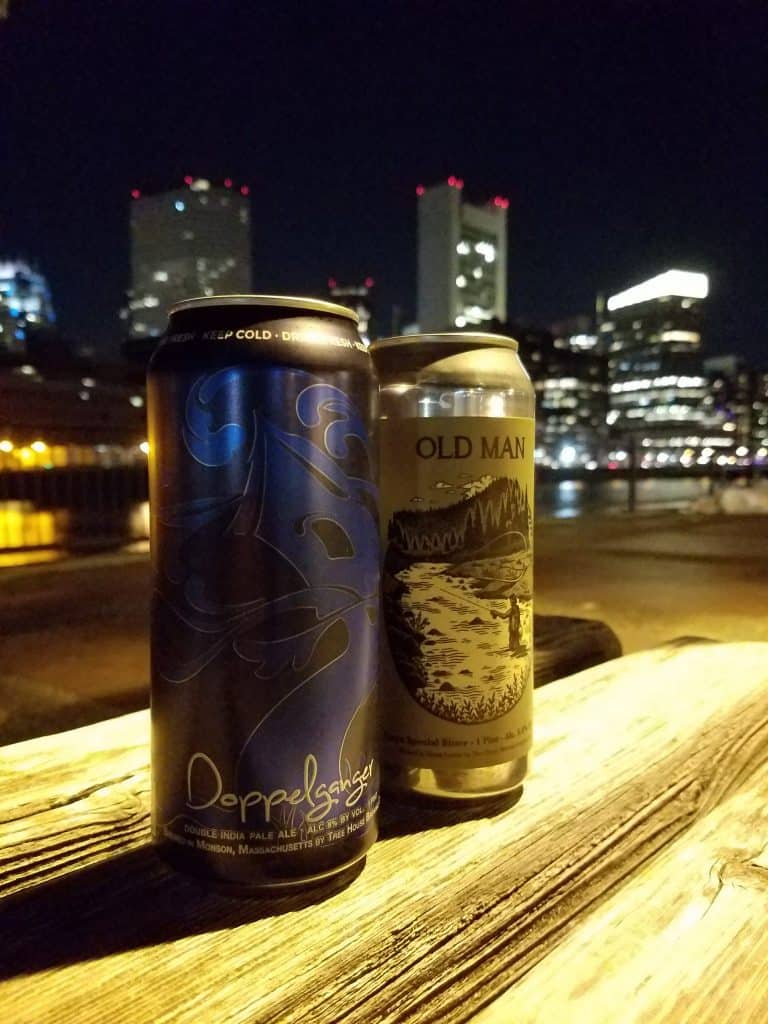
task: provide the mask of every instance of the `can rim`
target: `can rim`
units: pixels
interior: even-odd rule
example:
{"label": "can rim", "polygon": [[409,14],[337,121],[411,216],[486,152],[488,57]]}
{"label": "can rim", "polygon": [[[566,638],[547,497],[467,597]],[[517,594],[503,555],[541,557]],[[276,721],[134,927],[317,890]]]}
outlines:
{"label": "can rim", "polygon": [[185,310],[210,306],[251,306],[261,307],[277,306],[300,309],[310,312],[322,312],[344,317],[351,320],[357,325],[360,318],[355,311],[347,307],[321,299],[305,297],[264,294],[224,294],[220,295],[192,297],[173,304],[169,309],[169,315]]}
{"label": "can rim", "polygon": [[397,336],[375,340],[371,343],[369,351],[374,352],[380,349],[395,347],[404,347],[410,344],[421,344],[433,342],[454,345],[467,344],[476,341],[493,342],[496,347],[508,348],[513,351],[517,351],[519,346],[517,341],[513,338],[488,332],[438,332],[420,334]]}

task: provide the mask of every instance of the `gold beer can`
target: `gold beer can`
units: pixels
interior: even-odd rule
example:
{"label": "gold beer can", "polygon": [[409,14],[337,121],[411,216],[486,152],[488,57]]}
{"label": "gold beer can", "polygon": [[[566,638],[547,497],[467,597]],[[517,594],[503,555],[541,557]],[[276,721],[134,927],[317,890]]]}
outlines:
{"label": "gold beer can", "polygon": [[448,800],[478,800],[512,793],[522,788],[532,737],[533,640],[534,390],[512,338],[482,333],[445,333],[386,338],[370,346],[380,385],[379,444],[383,614],[381,684],[382,757],[385,783],[390,791]]}

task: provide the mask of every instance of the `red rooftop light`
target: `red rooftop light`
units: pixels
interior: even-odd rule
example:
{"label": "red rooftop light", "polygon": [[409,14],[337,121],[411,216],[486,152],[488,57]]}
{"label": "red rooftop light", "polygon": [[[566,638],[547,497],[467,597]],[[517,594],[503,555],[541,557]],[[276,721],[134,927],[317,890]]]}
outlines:
{"label": "red rooftop light", "polygon": [[243,185],[240,189],[240,193],[244,196],[248,196],[249,194],[250,189],[247,185]]}
{"label": "red rooftop light", "polygon": [[464,185],[464,183],[463,179],[457,178],[455,183],[455,187],[458,189],[463,189]]}
{"label": "red rooftop light", "polygon": [[233,184],[233,182],[231,178],[225,178],[224,180],[224,184],[225,188],[231,188]]}
{"label": "red rooftop light", "polygon": [[373,278],[369,276],[365,279],[364,283],[366,288],[371,288],[373,287],[375,282]]}
{"label": "red rooftop light", "polygon": [[425,187],[421,184],[418,184],[416,188],[416,195],[420,197],[424,195],[425,191]]}
{"label": "red rooftop light", "polygon": [[337,282],[335,278],[331,277],[329,277],[327,283],[329,288],[331,289],[336,288],[337,284]]}
{"label": "red rooftop light", "polygon": [[130,194],[133,199],[137,199],[141,197],[141,193],[139,189],[133,188],[135,189],[132,189]]}
{"label": "red rooftop light", "polygon": [[452,187],[456,187],[457,181],[456,176],[452,175],[448,177],[447,181],[448,185]]}
{"label": "red rooftop light", "polygon": [[494,207],[495,206],[503,209],[507,209],[509,205],[509,200],[501,196],[496,196],[493,200]]}
{"label": "red rooftop light", "polygon": [[190,185],[192,184],[194,179],[191,175],[186,175],[183,180],[185,184],[189,186]]}

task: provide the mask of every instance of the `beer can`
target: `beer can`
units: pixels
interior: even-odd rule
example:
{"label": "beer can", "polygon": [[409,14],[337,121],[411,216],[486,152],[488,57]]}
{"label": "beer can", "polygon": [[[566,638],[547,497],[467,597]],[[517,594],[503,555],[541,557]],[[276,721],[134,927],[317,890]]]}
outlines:
{"label": "beer can", "polygon": [[519,790],[526,772],[532,736],[533,470],[535,396],[531,381],[518,356],[516,340],[491,334],[449,333],[387,338],[374,343],[371,348],[380,382],[380,491],[383,558],[382,757],[385,785],[397,792],[453,801],[493,797]]}
{"label": "beer can", "polygon": [[379,553],[375,469],[370,437],[375,397],[371,359],[356,330],[357,315],[343,307],[314,299],[240,295],[190,299],[171,308],[168,332],[151,360],[148,375],[152,565],[154,585],[151,614],[152,826],[156,848],[174,866],[236,890],[280,889],[320,881],[360,862],[375,839],[379,768],[375,751],[374,692],[377,679]]}

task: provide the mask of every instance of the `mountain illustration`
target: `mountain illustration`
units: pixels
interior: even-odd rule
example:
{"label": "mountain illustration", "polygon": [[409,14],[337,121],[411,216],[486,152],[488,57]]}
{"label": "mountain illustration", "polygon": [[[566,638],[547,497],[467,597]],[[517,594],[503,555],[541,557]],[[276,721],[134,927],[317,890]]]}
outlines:
{"label": "mountain illustration", "polygon": [[474,553],[482,552],[484,557],[510,554],[519,548],[520,536],[528,539],[531,520],[531,509],[527,490],[523,490],[515,479],[503,478],[484,478],[488,485],[455,503],[436,509],[412,509],[395,512],[388,525],[388,558],[442,562],[458,559],[464,561]]}

